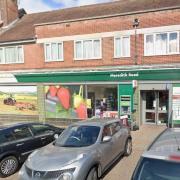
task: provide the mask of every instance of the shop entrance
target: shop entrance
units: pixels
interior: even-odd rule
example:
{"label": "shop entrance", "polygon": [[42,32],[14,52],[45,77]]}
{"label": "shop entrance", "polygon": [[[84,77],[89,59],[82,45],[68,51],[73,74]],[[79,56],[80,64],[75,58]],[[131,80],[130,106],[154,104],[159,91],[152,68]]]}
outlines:
{"label": "shop entrance", "polygon": [[147,91],[142,91],[141,95],[142,99],[142,113],[143,123],[145,123],[158,124],[158,125],[167,123],[168,119],[168,108],[169,92],[165,90],[159,91],[154,91],[151,90]]}

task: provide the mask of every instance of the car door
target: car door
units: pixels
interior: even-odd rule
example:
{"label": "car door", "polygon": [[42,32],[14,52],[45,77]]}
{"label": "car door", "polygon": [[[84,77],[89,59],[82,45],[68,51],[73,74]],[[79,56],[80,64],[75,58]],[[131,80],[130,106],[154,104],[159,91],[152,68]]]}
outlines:
{"label": "car door", "polygon": [[12,136],[16,139],[11,143],[14,144],[14,148],[19,155],[19,160],[22,162],[26,161],[25,160],[28,156],[36,147],[36,146],[33,140],[33,136],[28,126],[26,125],[21,125],[23,126],[16,127],[11,129],[11,132]]}
{"label": "car door", "polygon": [[0,159],[5,156],[9,154],[9,153],[13,155],[17,155],[18,154],[16,150],[16,145],[15,138],[12,134],[10,130],[5,130],[7,131],[1,131],[0,136],[0,148],[1,152],[0,153]]}
{"label": "car door", "polygon": [[112,145],[113,147],[113,142],[112,140],[108,142],[103,142],[103,138],[106,136],[108,136],[112,137],[110,126],[111,125],[107,125],[103,127],[102,131],[100,147],[101,161],[102,169],[104,170],[112,160],[113,154]]}
{"label": "car door", "polygon": [[42,124],[32,124],[31,127],[31,129],[34,135],[34,138],[39,140],[42,142],[40,143],[42,147],[43,146],[44,146],[50,143],[54,140],[54,132],[51,126],[46,125]]}
{"label": "car door", "polygon": [[116,146],[114,147],[117,155],[118,155],[123,152],[125,147],[123,146],[125,146],[125,142],[126,138],[124,129],[122,125],[121,126],[120,122],[116,122],[114,123],[113,123],[112,127],[113,131],[112,129],[114,135],[116,138]]}

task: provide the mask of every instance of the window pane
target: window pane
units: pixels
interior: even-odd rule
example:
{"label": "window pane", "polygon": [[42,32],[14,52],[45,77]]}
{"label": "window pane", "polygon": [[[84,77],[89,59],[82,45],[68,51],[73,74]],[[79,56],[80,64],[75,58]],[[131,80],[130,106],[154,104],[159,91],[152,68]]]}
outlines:
{"label": "window pane", "polygon": [[156,55],[163,55],[167,54],[167,33],[162,33],[164,34],[157,34],[156,37],[156,48],[155,46]]}
{"label": "window pane", "polygon": [[130,41],[129,37],[123,37],[122,40],[122,56],[130,56]]}
{"label": "window pane", "polygon": [[176,32],[174,33],[170,33],[169,36],[169,53],[177,53],[178,51],[178,42],[177,33]]}
{"label": "window pane", "polygon": [[23,62],[23,49],[20,45],[17,49],[18,51],[17,55],[18,57],[17,61],[19,62]]}
{"label": "window pane", "polygon": [[115,41],[115,57],[120,57],[121,55],[121,39],[120,38],[116,38]]}
{"label": "window pane", "polygon": [[0,63],[1,63],[5,62],[3,60],[3,48],[0,48]]}
{"label": "window pane", "polygon": [[51,53],[50,44],[46,44],[45,47],[46,60],[50,60],[51,58]]}
{"label": "window pane", "polygon": [[63,52],[62,54],[63,50],[62,43],[58,43],[58,59],[63,59]]}
{"label": "window pane", "polygon": [[148,55],[153,55],[154,53],[154,46],[153,39],[153,35],[147,35],[146,38],[145,46],[146,50],[145,48],[145,54]]}
{"label": "window pane", "polygon": [[100,40],[94,40],[94,57],[96,58],[100,58],[101,56],[100,42]]}
{"label": "window pane", "polygon": [[81,41],[77,41],[75,44],[75,58],[80,59],[82,58],[82,42]]}
{"label": "window pane", "polygon": [[52,133],[53,131],[49,126],[37,124],[38,125],[32,125],[32,128],[34,135],[39,135],[43,134]]}
{"label": "window pane", "polygon": [[19,127],[21,128],[17,128],[13,130],[12,134],[15,136],[16,140],[27,138],[32,136],[28,128],[29,127]]}
{"label": "window pane", "polygon": [[17,59],[16,53],[16,49],[13,47],[7,47],[9,48],[5,48],[5,58],[7,63],[12,63],[16,62],[16,57]]}
{"label": "window pane", "polygon": [[83,46],[84,44],[83,49],[83,58],[88,59],[93,57],[92,41],[93,40],[87,40],[83,42]]}
{"label": "window pane", "polygon": [[15,140],[14,136],[9,132],[2,132],[4,133],[0,134],[0,144],[5,143],[7,143]]}
{"label": "window pane", "polygon": [[57,43],[52,43],[51,46],[51,53],[52,59],[50,60],[58,60],[58,48]]}

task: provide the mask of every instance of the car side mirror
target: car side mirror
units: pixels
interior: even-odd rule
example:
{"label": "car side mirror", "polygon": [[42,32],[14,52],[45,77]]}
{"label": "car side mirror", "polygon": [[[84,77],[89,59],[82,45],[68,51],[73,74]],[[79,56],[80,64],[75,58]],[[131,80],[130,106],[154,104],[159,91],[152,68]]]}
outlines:
{"label": "car side mirror", "polygon": [[103,139],[102,143],[103,141],[103,143],[110,142],[112,138],[111,136],[104,136]]}
{"label": "car side mirror", "polygon": [[59,135],[58,134],[54,134],[54,139],[58,139]]}

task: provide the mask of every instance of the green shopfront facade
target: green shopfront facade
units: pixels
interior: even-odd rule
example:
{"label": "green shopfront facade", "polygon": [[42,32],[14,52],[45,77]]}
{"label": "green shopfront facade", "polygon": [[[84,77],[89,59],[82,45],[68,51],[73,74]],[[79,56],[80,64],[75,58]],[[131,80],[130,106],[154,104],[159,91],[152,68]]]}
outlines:
{"label": "green shopfront facade", "polygon": [[[129,120],[139,125],[146,123],[155,124],[165,124],[171,115],[174,124],[180,124],[180,69],[139,69],[137,70],[119,70],[105,71],[60,72],[29,73],[13,74],[15,81],[6,83],[6,86],[37,86],[37,104],[39,119],[41,120],[45,120],[52,115],[52,112],[59,112],[63,109],[65,113],[71,114],[78,113],[77,119],[85,116],[85,111],[94,108],[93,106],[98,103],[107,105],[109,101],[113,101],[117,103],[117,107],[113,107],[109,116],[114,117],[128,114]],[[95,93],[100,89],[103,89],[104,95],[100,97],[100,101],[94,102],[93,95],[89,89],[93,89]],[[62,107],[56,106],[56,99],[61,100]],[[47,114],[47,104],[51,113]],[[96,115],[95,110],[89,117]],[[61,88],[61,92],[57,90]],[[56,118],[60,118],[59,116],[55,117]],[[82,104],[79,109],[80,104]],[[103,103],[101,103],[101,99]]]}

